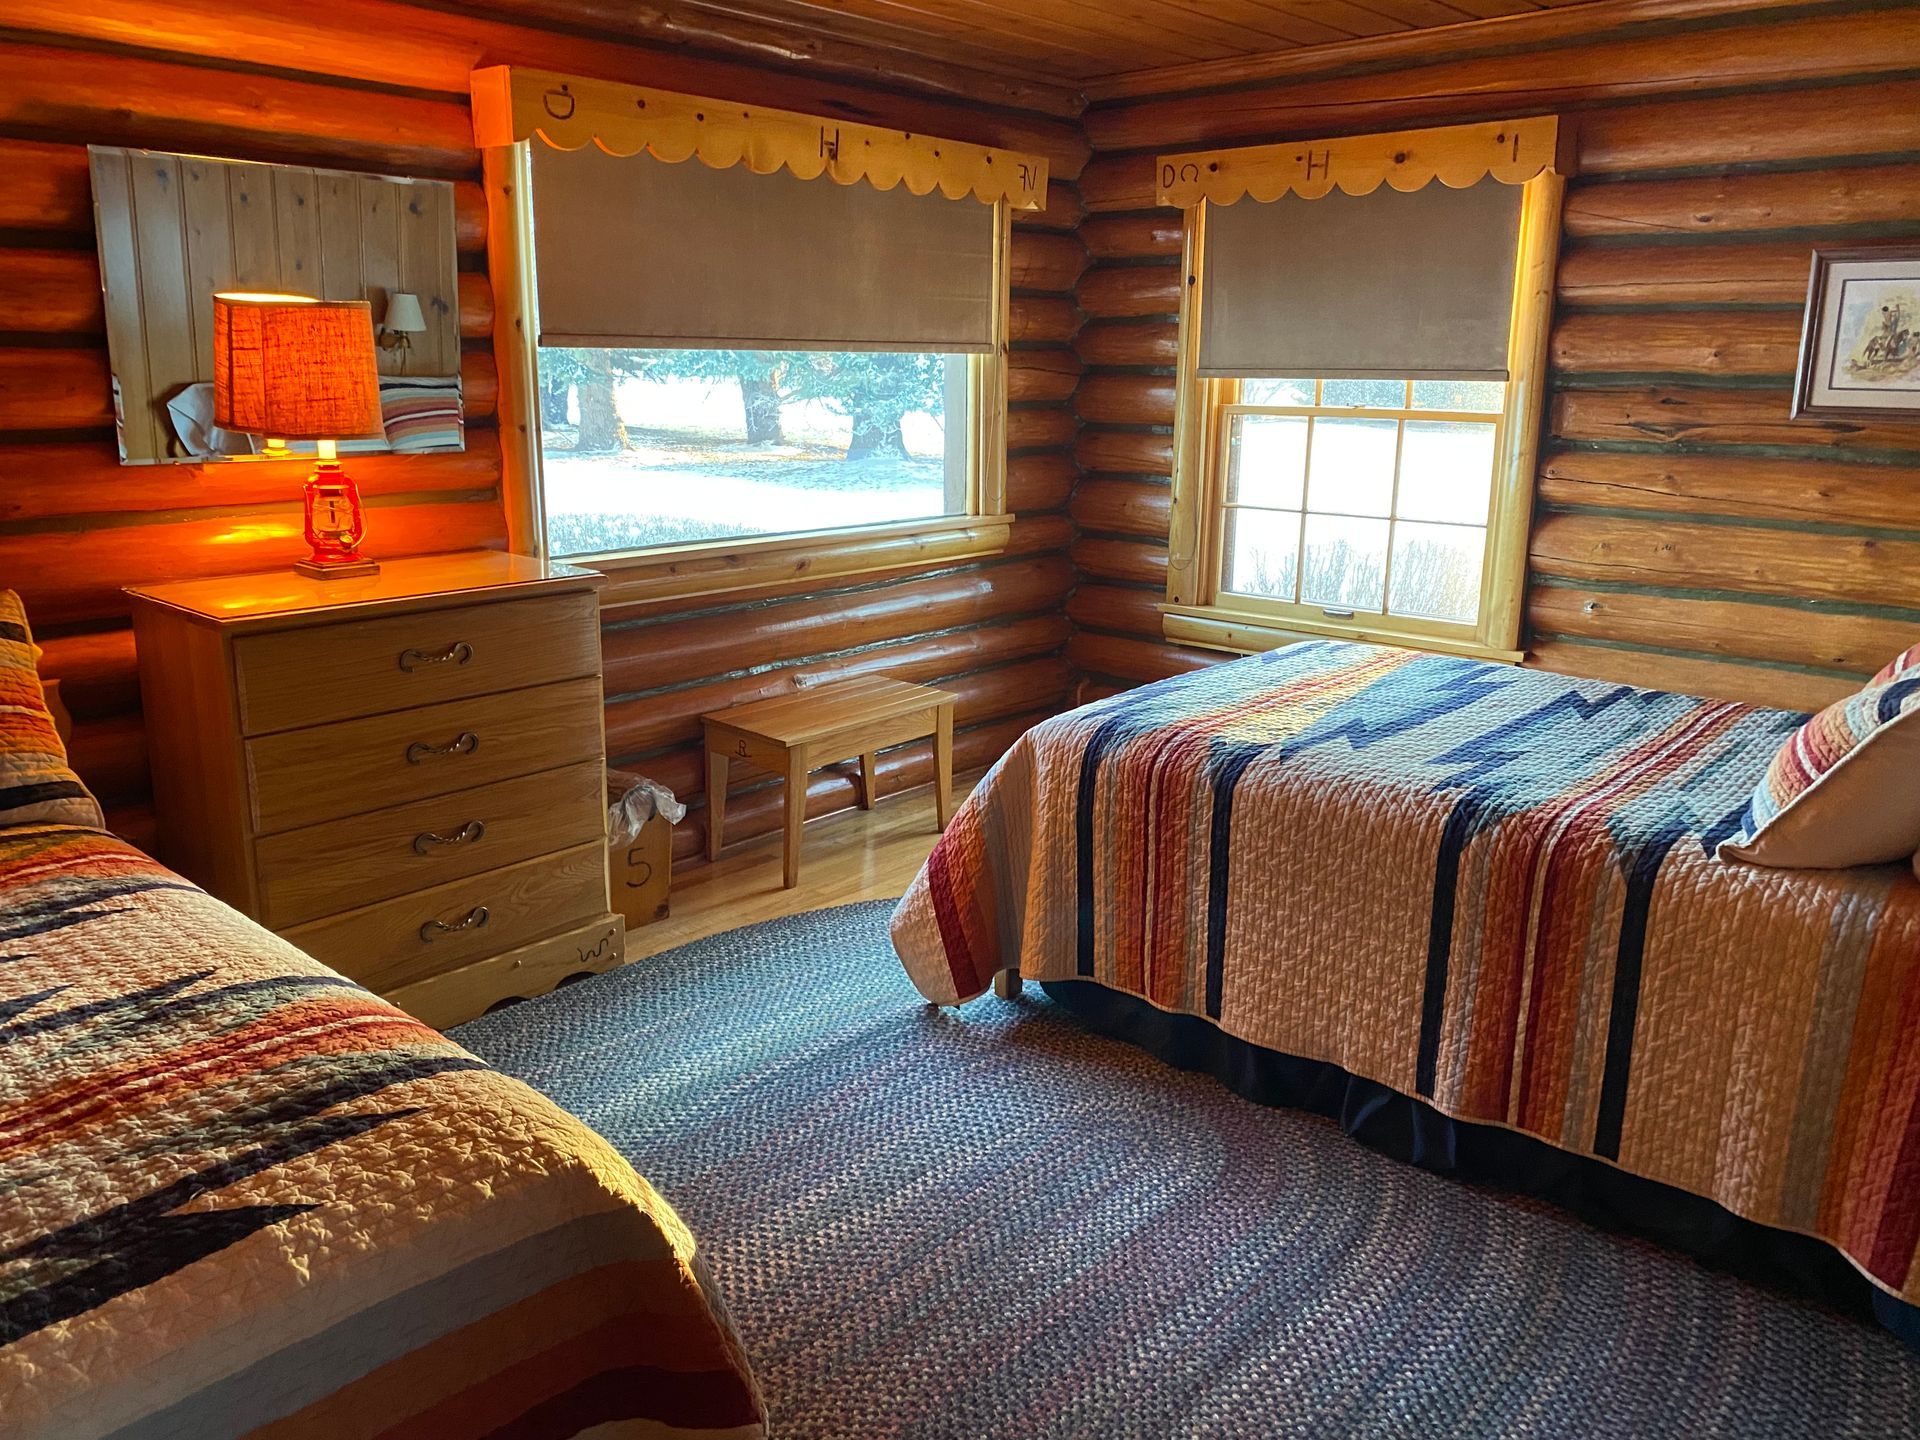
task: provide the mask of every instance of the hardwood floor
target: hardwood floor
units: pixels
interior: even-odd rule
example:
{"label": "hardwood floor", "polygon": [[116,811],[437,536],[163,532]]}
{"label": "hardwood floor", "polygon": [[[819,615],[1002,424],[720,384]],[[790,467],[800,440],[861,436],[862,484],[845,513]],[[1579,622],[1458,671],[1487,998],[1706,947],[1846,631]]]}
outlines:
{"label": "hardwood floor", "polygon": [[[731,849],[717,861],[674,875],[669,918],[627,933],[627,953],[630,964],[703,937],[757,922],[825,907],[902,895],[939,837],[928,787],[883,796],[872,811],[849,810],[809,823],[805,828],[800,882],[794,889],[783,889],[780,837],[776,832]],[[956,777],[954,801],[964,800],[984,771]]]}

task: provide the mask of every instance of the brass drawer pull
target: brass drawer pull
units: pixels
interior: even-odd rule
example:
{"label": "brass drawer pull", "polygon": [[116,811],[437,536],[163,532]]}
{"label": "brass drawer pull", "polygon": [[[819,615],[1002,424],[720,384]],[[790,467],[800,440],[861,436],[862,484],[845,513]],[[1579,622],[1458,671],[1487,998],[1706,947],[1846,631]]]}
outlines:
{"label": "brass drawer pull", "polygon": [[476,842],[484,837],[486,828],[483,822],[474,819],[450,834],[426,832],[416,836],[413,842],[413,848],[417,855],[426,856],[435,846],[452,846]]}
{"label": "brass drawer pull", "polygon": [[473,731],[464,731],[452,741],[441,745],[435,745],[422,742],[414,742],[408,746],[405,755],[408,764],[417,765],[429,758],[469,754],[476,750],[480,739]]}
{"label": "brass drawer pull", "polygon": [[417,667],[447,663],[463,666],[472,659],[474,652],[472,645],[463,641],[456,641],[437,653],[430,653],[414,648],[405,649],[398,657],[398,668],[405,673],[413,673]]}
{"label": "brass drawer pull", "polygon": [[490,913],[487,906],[478,904],[464,918],[456,922],[448,922],[437,919],[430,920],[420,927],[419,935],[423,942],[430,942],[442,936],[468,930],[484,928],[489,921]]}

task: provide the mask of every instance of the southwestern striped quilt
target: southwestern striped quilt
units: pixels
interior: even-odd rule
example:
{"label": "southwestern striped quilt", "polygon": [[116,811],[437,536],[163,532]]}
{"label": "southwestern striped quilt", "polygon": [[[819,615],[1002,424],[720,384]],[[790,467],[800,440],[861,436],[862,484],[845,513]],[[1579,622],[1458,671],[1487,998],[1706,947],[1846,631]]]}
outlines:
{"label": "southwestern striped quilt", "polygon": [[1803,716],[1395,649],[1314,641],[1162,682],[1059,716],[1024,735],[963,806],[893,917],[894,944],[921,993],[941,1004],[976,996],[1003,967],[1037,980],[1090,979],[1278,1051],[1335,1064],[1464,1119],[1508,1126],[1715,1200],[1742,1217],[1826,1238],[1886,1291],[1920,1302],[1920,880],[1904,865],[1793,872],[1719,860],[1713,850],[1739,827],[1759,776]]}
{"label": "southwestern striped quilt", "polygon": [[763,1437],[759,1396],[684,1225],[606,1143],[541,1098],[108,835],[87,828],[37,825],[0,830],[0,1432],[13,1440],[419,1437]]}

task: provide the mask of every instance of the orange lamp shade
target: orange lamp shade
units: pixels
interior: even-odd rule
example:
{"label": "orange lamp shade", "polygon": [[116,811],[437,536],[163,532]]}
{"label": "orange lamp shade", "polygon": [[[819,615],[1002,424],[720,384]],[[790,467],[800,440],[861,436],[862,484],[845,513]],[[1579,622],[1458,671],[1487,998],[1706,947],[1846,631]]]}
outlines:
{"label": "orange lamp shade", "polygon": [[221,428],[284,439],[331,440],[384,435],[371,307],[367,301],[325,301],[295,295],[228,293],[214,295],[214,419]]}

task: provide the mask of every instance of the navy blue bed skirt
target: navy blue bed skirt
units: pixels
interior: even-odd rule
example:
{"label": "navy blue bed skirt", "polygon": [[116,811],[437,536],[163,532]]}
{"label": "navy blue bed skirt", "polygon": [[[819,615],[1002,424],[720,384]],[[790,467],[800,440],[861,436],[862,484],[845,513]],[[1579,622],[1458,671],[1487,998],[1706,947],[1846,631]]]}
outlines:
{"label": "navy blue bed skirt", "polygon": [[1336,1120],[1346,1134],[1380,1153],[1434,1171],[1547,1200],[1604,1229],[1639,1236],[1685,1252],[1709,1265],[1879,1323],[1920,1352],[1920,1309],[1883,1292],[1824,1241],[1742,1219],[1711,1200],[1615,1168],[1515,1131],[1452,1119],[1426,1103],[1326,1063],[1288,1055],[1233,1038],[1200,1017],[1168,1014],[1139,999],[1088,981],[1043,982],[1045,994],[1089,1028],[1136,1045],[1177,1068],[1210,1074],[1239,1094],[1258,1103],[1300,1109]]}

